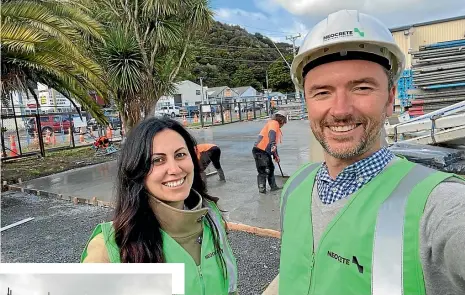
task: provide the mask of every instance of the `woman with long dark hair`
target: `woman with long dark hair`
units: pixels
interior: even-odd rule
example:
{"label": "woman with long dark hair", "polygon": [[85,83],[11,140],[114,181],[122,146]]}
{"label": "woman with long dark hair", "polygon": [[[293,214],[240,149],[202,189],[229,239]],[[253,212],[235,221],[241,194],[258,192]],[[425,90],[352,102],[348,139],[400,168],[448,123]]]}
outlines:
{"label": "woman with long dark hair", "polygon": [[205,185],[201,178],[199,165],[196,155],[194,138],[176,120],[151,118],[143,121],[132,129],[122,149],[118,164],[116,206],[113,221],[99,224],[94,231],[81,257],[81,262],[164,263],[185,263],[185,294],[235,294],[237,289],[237,275],[236,262],[226,237],[224,221],[216,204],[217,199],[207,194]]}

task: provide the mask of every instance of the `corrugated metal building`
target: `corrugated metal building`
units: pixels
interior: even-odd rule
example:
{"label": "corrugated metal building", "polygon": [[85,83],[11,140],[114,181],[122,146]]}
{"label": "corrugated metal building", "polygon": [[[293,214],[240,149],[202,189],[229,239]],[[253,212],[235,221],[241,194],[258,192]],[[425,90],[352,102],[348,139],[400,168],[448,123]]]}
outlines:
{"label": "corrugated metal building", "polygon": [[412,58],[408,51],[418,51],[420,46],[446,41],[465,39],[465,15],[451,18],[427,22],[404,26],[390,29],[396,42],[406,55],[406,67],[410,69],[412,62]]}
{"label": "corrugated metal building", "polygon": [[[390,29],[396,42],[399,46],[406,56],[406,68],[410,69],[412,65],[412,55],[408,52],[413,52],[418,51],[420,46],[429,45],[434,43],[461,39],[465,39],[465,15],[456,17],[420,23],[393,28]],[[401,113],[400,100],[396,98],[395,105],[395,113]]]}

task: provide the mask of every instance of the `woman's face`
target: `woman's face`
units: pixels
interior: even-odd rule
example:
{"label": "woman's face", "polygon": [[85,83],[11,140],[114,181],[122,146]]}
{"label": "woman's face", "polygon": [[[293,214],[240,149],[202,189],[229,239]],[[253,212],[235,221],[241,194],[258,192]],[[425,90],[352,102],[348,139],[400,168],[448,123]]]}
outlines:
{"label": "woman's face", "polygon": [[145,180],[145,186],[148,191],[159,200],[167,202],[173,202],[185,200],[188,196],[193,182],[194,174],[194,165],[185,141],[180,134],[170,129],[165,129],[154,136],[152,146],[151,165],[151,169]]}

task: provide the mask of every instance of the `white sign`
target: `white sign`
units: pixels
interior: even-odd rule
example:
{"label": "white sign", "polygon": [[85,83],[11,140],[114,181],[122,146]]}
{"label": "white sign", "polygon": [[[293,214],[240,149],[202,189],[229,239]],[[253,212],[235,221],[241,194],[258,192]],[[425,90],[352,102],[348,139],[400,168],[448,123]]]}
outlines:
{"label": "white sign", "polygon": [[205,113],[210,113],[211,111],[211,106],[209,105],[202,105],[202,112]]}
{"label": "white sign", "polygon": [[73,121],[74,127],[86,127],[87,125],[86,117],[82,117],[82,119],[78,116],[74,115],[73,117]]}

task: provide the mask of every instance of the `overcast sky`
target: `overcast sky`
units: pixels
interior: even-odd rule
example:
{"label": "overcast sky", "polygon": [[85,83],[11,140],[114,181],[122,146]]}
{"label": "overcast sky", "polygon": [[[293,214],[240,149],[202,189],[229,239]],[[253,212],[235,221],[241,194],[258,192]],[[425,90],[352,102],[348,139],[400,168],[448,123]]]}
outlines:
{"label": "overcast sky", "polygon": [[383,21],[390,28],[422,22],[458,16],[465,15],[465,0],[212,0],[211,5],[215,12],[215,19],[222,22],[240,25],[250,32],[259,32],[277,41],[286,41],[286,35],[299,33],[303,36],[295,43],[299,45],[312,26],[326,17],[330,13],[342,9],[357,9],[363,12],[371,14]]}
{"label": "overcast sky", "polygon": [[62,274],[58,275],[52,274],[35,275],[27,274],[0,274],[0,293],[3,295],[7,293],[7,288],[13,289],[12,295],[47,295],[48,291],[52,295],[164,295],[171,294],[171,274]]}

